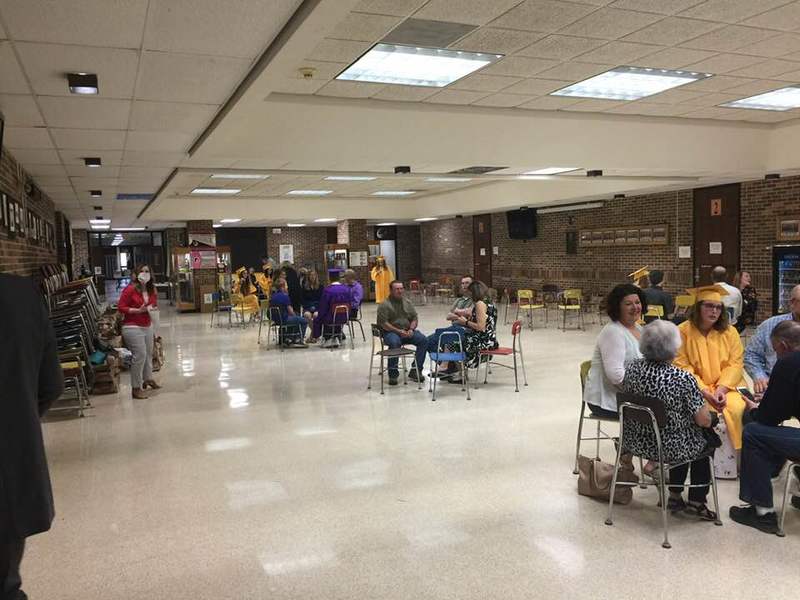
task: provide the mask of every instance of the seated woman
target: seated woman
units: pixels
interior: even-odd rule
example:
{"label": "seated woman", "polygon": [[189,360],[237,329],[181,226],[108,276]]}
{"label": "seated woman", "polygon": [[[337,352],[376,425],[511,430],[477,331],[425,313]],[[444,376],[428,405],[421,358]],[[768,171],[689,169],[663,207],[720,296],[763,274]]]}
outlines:
{"label": "seated woman", "polygon": [[[712,419],[695,380],[690,374],[671,364],[683,342],[677,326],[665,320],[656,320],[646,326],[641,335],[640,348],[643,358],[635,360],[627,366],[622,386],[626,392],[662,400],[666,410],[667,424],[660,432],[664,462],[668,464],[687,463],[669,470],[670,489],[667,508],[674,512],[682,510],[705,520],[715,521],[718,516],[705,505],[711,479],[710,463],[707,457],[697,458],[710,448],[702,429],[711,427]],[[655,434],[651,426],[625,419],[623,447],[635,455],[655,462],[659,459]],[[689,489],[687,506],[682,497],[683,485],[691,468],[691,483],[704,485]]]}
{"label": "seated woman", "polygon": [[734,327],[729,325],[728,313],[722,302],[722,296],[727,295],[726,290],[717,284],[693,289],[686,291],[696,296],[696,301],[689,313],[688,319],[679,326],[683,342],[674,364],[695,376],[703,397],[713,411],[722,413],[727,427],[728,435],[735,450],[741,450],[743,428],[742,419],[746,403],[736,388],[743,384],[743,347],[738,333]]}
{"label": "seated woman", "polygon": [[296,347],[307,347],[303,341],[305,337],[307,322],[302,316],[295,314],[288,292],[288,287],[285,279],[279,278],[275,281],[274,290],[270,298],[270,317],[279,310],[280,318],[280,323],[275,324],[290,325],[299,325],[299,336],[296,332],[298,327],[291,327],[286,330],[285,335],[280,339],[280,343],[289,345],[290,344]]}
{"label": "seated woman", "polygon": [[623,381],[627,364],[641,357],[639,349],[639,340],[642,329],[639,322],[643,313],[647,311],[647,303],[644,291],[637,286],[628,283],[615,286],[606,299],[607,313],[612,322],[605,325],[598,336],[584,390],[584,400],[594,415],[605,417],[618,417],[616,395]]}
{"label": "seated woman", "polygon": [[319,276],[316,270],[311,270],[307,272],[302,284],[302,305],[303,315],[309,323],[317,316],[318,307],[323,291],[323,286],[321,285]]}
{"label": "seated woman", "polygon": [[241,267],[236,272],[232,285],[232,291],[241,295],[242,299],[241,303],[238,303],[233,306],[233,311],[246,312],[257,312],[259,309],[259,305],[256,286],[251,282],[250,275],[245,267]]}
{"label": "seated woman", "polygon": [[[487,286],[479,281],[472,281],[467,288],[467,294],[473,301],[472,311],[470,317],[460,316],[453,321],[453,326],[439,329],[429,338],[430,342],[429,350],[434,352],[438,349],[439,335],[446,331],[457,331],[462,333],[464,348],[466,355],[466,368],[477,368],[480,363],[480,351],[497,348],[496,328],[497,310],[494,304],[490,300]],[[450,382],[456,384],[462,384],[460,377],[456,374],[460,369],[455,365],[449,365],[445,362],[440,365],[440,373],[443,378],[449,378]]]}

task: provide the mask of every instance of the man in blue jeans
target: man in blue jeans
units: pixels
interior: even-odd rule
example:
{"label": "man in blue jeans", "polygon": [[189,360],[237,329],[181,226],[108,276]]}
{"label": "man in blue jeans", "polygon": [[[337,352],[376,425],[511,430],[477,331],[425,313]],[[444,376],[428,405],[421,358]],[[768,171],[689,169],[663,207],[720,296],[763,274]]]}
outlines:
{"label": "man in blue jeans", "polygon": [[[390,283],[390,295],[384,302],[379,305],[377,313],[377,325],[384,330],[383,338],[388,348],[399,348],[404,345],[416,345],[416,356],[409,375],[411,380],[423,382],[424,378],[421,373],[426,356],[427,340],[426,336],[417,330],[418,318],[416,310],[409,300],[404,298],[404,286],[402,282],[395,280]],[[399,373],[398,366],[398,358],[389,358],[388,365],[389,385],[397,385]]]}
{"label": "man in blue jeans", "polygon": [[[782,422],[793,417],[800,418],[800,323],[790,320],[779,323],[772,332],[771,343],[778,359],[772,370],[768,385],[761,402],[745,417],[750,419],[744,429],[740,476],[740,498],[749,506],[730,508],[730,519],[767,533],[778,533],[777,517],[773,505],[773,494],[771,478],[777,474],[787,459],[800,459],[800,429],[793,427],[780,427]],[[798,506],[798,497],[792,500],[793,505]]]}

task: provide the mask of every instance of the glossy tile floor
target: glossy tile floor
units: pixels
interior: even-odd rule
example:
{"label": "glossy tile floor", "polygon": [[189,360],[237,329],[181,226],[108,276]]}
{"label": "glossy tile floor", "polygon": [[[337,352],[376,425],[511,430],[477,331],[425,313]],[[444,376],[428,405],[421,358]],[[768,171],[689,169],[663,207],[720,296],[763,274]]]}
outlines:
{"label": "glossy tile floor", "polygon": [[[672,518],[671,550],[662,549],[656,490],[636,490],[633,504],[618,509],[614,527],[604,526],[605,505],[577,495],[572,466],[579,396],[578,364],[590,355],[598,327],[564,333],[552,328],[523,332],[530,386],[514,394],[511,372],[501,370],[467,402],[459,387],[446,384],[437,403],[413,385],[366,392],[369,346],[358,338],[356,349],[268,351],[256,345],[256,330],[209,329],[207,315],[177,315],[165,309],[160,330],[167,344],[167,365],[158,376],[165,388],[147,401],[132,401],[126,372],[119,396],[99,396],[86,419],[51,420],[45,427],[58,513],[52,532],[31,539],[24,564],[25,587],[33,600],[166,599],[355,599],[672,598],[776,598],[796,595],[800,534],[800,512],[790,513],[784,540],[744,528],[727,519],[727,508],[736,501],[737,483],[720,481],[724,527]],[[443,306],[421,307],[421,330],[442,326]],[[374,317],[375,307],[365,309],[365,323]],[[509,327],[503,327],[502,342],[510,342]]]}

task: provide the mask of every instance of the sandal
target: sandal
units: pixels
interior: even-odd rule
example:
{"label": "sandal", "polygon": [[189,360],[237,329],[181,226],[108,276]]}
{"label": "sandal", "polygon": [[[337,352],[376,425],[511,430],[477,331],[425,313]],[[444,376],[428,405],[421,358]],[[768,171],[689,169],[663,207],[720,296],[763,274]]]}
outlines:
{"label": "sandal", "polygon": [[[667,510],[673,513],[680,512],[686,509],[687,505],[682,497],[672,498],[674,497],[669,497],[667,501]],[[657,505],[660,508],[662,505],[660,499]]]}
{"label": "sandal", "polygon": [[148,380],[143,382],[142,387],[143,389],[147,389],[149,386],[149,388],[154,390],[159,389],[162,387],[153,380]]}
{"label": "sandal", "polygon": [[688,503],[684,510],[685,513],[705,521],[717,521],[718,517],[716,513],[712,511],[704,504],[698,504]]}

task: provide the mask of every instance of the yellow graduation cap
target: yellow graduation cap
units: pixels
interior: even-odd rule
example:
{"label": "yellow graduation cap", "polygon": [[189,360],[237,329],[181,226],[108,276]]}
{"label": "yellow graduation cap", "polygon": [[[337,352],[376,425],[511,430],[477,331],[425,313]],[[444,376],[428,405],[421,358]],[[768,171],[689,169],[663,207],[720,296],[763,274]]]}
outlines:
{"label": "yellow graduation cap", "polygon": [[242,273],[247,271],[247,268],[243,266],[238,269],[235,272],[236,275],[241,276]]}
{"label": "yellow graduation cap", "polygon": [[694,296],[696,302],[707,301],[722,303],[722,297],[728,295],[727,289],[717,284],[704,286],[694,288],[690,288],[685,291]]}
{"label": "yellow graduation cap", "polygon": [[632,277],[634,285],[639,286],[642,279],[649,276],[650,272],[648,271],[649,267],[645,266],[629,274],[628,277]]}

